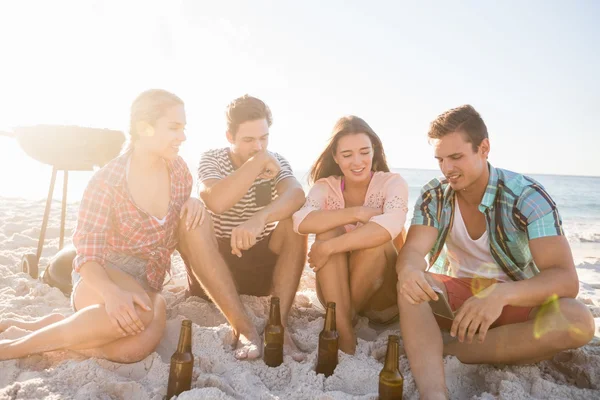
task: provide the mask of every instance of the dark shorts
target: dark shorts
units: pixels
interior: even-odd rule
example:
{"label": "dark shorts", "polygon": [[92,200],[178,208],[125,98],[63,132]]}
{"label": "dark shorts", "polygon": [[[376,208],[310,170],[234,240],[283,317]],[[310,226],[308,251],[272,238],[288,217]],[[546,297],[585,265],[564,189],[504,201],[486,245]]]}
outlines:
{"label": "dark shorts", "polygon": [[[230,239],[218,239],[219,251],[228,267],[230,271],[239,294],[258,296],[266,296],[271,294],[274,270],[278,255],[269,249],[269,243],[272,233],[248,250],[242,251],[242,257],[239,258],[231,252]],[[200,284],[192,273],[188,262],[184,259],[186,267],[188,279],[188,296],[197,296],[208,300],[208,297]]]}
{"label": "dark shorts", "polygon": [[[446,288],[448,298],[448,302],[452,310],[456,312],[465,301],[498,281],[493,279],[479,278],[463,278],[451,277],[446,275],[431,273],[432,276],[438,280],[443,282]],[[534,307],[527,307],[505,306],[500,316],[490,327],[493,328],[500,326],[524,322],[529,319],[529,315]],[[453,321],[436,315],[435,317],[440,327],[444,329],[450,329]]]}

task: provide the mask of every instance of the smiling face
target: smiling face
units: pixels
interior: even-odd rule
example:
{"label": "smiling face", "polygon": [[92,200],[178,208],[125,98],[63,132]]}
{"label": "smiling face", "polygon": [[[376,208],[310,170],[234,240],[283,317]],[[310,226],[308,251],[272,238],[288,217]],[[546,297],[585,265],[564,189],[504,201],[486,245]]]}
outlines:
{"label": "smiling face", "polygon": [[240,124],[235,134],[227,131],[227,138],[231,145],[231,150],[236,161],[241,165],[257,153],[267,149],[269,136],[269,126],[268,122],[265,118],[254,120],[245,122]]}
{"label": "smiling face", "polygon": [[138,144],[151,153],[167,160],[174,160],[178,155],[180,144],[186,140],[184,131],[186,124],[186,118],[184,106],[179,104],[166,108],[162,115],[152,125],[145,122],[141,122],[138,129],[139,135]]}
{"label": "smiling face", "polygon": [[476,151],[473,148],[473,144],[466,139],[466,135],[460,132],[452,132],[438,139],[432,139],[431,141],[434,147],[435,157],[438,161],[441,171],[448,180],[453,190],[457,191],[470,189],[474,186],[487,185],[487,160],[490,148],[489,139],[484,139]]}
{"label": "smiling face", "polygon": [[370,180],[370,174],[372,167],[374,153],[372,143],[368,135],[364,133],[357,134],[349,134],[340,138],[337,144],[337,148],[333,156],[335,161],[338,165],[344,176],[347,181],[358,183]]}

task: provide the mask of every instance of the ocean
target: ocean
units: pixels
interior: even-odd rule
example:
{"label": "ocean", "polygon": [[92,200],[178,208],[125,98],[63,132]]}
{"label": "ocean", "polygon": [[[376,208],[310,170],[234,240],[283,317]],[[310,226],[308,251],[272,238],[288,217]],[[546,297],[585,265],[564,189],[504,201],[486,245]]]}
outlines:
{"label": "ocean", "polygon": [[[600,177],[545,175],[530,174],[532,178],[538,181],[545,187],[559,207],[566,233],[570,243],[588,256],[600,257]],[[28,157],[13,139],[0,137],[0,198],[23,198],[36,201],[43,201],[47,197],[52,168]],[[409,184],[409,205],[413,206],[422,186],[431,179],[440,175],[440,171],[432,170],[399,168],[394,170],[402,175]],[[79,201],[92,172],[69,172],[68,203]],[[59,172],[54,192],[54,199],[59,203],[62,193],[62,172]],[[307,168],[299,168],[294,173],[307,190]],[[197,160],[186,160],[192,172],[196,170]]]}

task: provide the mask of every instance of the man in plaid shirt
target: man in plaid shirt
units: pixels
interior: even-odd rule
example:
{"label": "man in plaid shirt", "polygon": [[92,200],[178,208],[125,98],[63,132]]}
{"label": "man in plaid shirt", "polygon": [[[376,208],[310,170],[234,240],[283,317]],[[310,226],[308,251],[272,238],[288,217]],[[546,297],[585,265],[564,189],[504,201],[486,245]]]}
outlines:
{"label": "man in plaid shirt", "polygon": [[[423,189],[417,201],[407,240],[398,257],[397,264],[401,330],[407,355],[422,399],[447,399],[442,355],[453,355],[465,363],[531,363],[550,358],[559,351],[583,346],[591,340],[595,330],[593,317],[587,307],[576,300],[579,284],[570,248],[563,231],[560,216],[554,202],[541,185],[529,177],[493,167],[487,160],[490,148],[487,129],[481,117],[473,107],[467,105],[447,111],[432,122],[428,135],[445,179],[433,179]],[[444,344],[438,326],[449,330],[454,340]],[[429,269],[424,259],[429,254]]]}

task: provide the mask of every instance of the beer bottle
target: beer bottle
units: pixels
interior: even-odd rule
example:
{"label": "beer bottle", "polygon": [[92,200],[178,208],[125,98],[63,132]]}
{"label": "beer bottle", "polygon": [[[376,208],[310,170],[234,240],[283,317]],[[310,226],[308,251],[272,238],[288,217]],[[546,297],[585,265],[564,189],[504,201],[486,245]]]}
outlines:
{"label": "beer bottle", "polygon": [[320,374],[321,373],[327,377],[332,375],[338,363],[338,343],[339,335],[336,329],[336,325],[335,302],[328,302],[327,305],[326,316],[323,330],[319,333],[318,356],[316,368],[316,373]]}
{"label": "beer bottle", "polygon": [[281,323],[280,308],[280,299],[277,297],[272,297],[270,307],[269,321],[264,330],[264,350],[263,355],[265,364],[271,367],[276,367],[283,363],[283,351],[284,329]]}
{"label": "beer bottle", "polygon": [[191,389],[191,384],[194,360],[191,341],[192,337],[191,320],[183,320],[181,327],[179,340],[177,348],[171,359],[170,370],[167,393],[167,399]]}
{"label": "beer bottle", "polygon": [[403,388],[403,378],[399,370],[399,337],[396,335],[390,335],[388,339],[388,343],[384,367],[383,368],[379,375],[379,400],[402,400]]}

